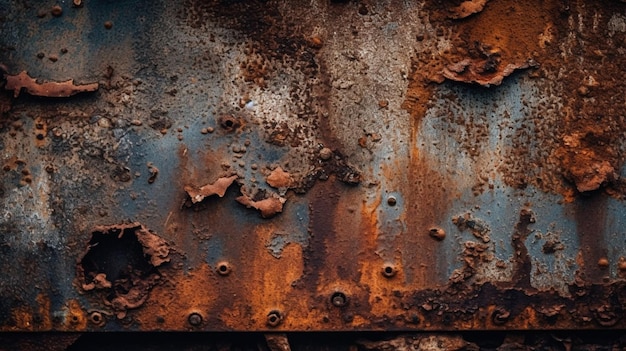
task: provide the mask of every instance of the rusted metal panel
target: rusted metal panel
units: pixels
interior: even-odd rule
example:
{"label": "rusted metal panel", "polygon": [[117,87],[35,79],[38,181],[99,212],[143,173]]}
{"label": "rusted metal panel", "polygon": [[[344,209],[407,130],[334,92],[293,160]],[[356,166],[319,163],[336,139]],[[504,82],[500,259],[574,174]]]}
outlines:
{"label": "rusted metal panel", "polygon": [[41,331],[136,330],[459,330],[624,328],[626,260],[623,171],[624,108],[623,45],[626,35],[626,5],[618,1],[358,1],[146,1],[0,2],[0,58],[3,74],[1,149],[3,165],[0,235],[0,329]]}

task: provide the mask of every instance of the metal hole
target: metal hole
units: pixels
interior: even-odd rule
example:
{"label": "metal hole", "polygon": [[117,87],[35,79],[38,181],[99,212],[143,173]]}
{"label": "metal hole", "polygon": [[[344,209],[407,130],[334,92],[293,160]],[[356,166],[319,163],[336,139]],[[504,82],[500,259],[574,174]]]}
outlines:
{"label": "metal hole", "polygon": [[331,303],[336,307],[342,307],[346,305],[347,303],[347,298],[345,294],[341,292],[336,292],[331,295]]}
{"label": "metal hole", "polygon": [[281,312],[277,310],[276,310],[269,312],[267,318],[267,325],[274,327],[278,326],[282,321],[283,317]]}
{"label": "metal hole", "polygon": [[389,278],[395,276],[397,271],[394,265],[388,264],[383,266],[382,273],[385,277]]}
{"label": "metal hole", "polygon": [[217,271],[219,275],[225,276],[231,273],[232,269],[231,265],[227,262],[219,262],[217,266]]}

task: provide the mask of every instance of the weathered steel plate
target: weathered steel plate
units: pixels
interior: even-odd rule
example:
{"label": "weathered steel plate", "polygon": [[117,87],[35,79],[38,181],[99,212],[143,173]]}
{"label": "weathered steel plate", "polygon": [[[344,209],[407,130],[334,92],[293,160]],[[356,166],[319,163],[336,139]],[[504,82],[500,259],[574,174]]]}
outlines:
{"label": "weathered steel plate", "polygon": [[105,330],[367,330],[582,329],[626,327],[626,246],[623,172],[626,94],[625,71],[626,5],[619,1],[330,1],[5,1],[0,1],[0,59],[2,74],[0,149],[3,167],[0,208],[0,331]]}

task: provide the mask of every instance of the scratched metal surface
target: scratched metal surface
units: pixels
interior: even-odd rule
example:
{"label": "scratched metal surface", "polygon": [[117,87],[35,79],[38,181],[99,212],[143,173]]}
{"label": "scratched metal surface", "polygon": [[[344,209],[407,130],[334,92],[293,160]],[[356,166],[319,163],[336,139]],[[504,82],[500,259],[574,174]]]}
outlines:
{"label": "scratched metal surface", "polygon": [[[3,165],[0,208],[0,331],[200,330],[221,331],[560,329],[624,328],[626,243],[622,172],[624,86],[619,60],[626,30],[626,6],[618,2],[553,1],[527,5],[495,0],[466,19],[451,19],[458,1],[425,2],[381,1],[88,1],[74,7],[72,1],[0,1],[0,63],[4,64],[0,149]],[[98,82],[98,90],[65,97],[33,96],[51,94],[35,86],[71,80],[76,87]],[[469,68],[454,68],[465,56],[481,62],[496,62],[496,70],[486,69],[473,78]],[[9,86],[23,70],[35,79],[17,95]],[[531,50],[507,38],[506,24],[532,41]],[[568,111],[592,118],[603,114],[598,123],[577,122]],[[504,23],[485,28],[481,20],[499,16]],[[479,48],[472,36],[497,42]],[[502,73],[507,62],[520,70]],[[607,130],[589,129],[606,124]]]}

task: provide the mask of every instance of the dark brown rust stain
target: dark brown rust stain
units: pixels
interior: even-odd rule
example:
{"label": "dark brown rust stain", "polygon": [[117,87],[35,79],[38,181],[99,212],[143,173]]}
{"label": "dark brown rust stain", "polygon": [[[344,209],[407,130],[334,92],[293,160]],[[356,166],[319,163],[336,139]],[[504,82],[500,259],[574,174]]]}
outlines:
{"label": "dark brown rust stain", "polygon": [[406,226],[410,231],[402,234],[403,260],[406,264],[405,271],[407,283],[423,286],[430,284],[444,283],[448,277],[445,271],[449,263],[447,258],[438,252],[438,242],[432,240],[429,233],[431,228],[438,226],[447,221],[446,214],[455,196],[455,185],[443,171],[438,170],[435,162],[429,159],[428,155],[423,154],[418,147],[417,135],[420,122],[417,118],[411,118],[410,156],[405,187],[406,206],[405,210]]}
{"label": "dark brown rust stain", "polygon": [[[623,13],[623,5],[616,1],[610,2],[596,2],[570,1],[564,10],[556,27],[559,42],[571,40],[564,60],[545,60],[546,70],[565,70],[567,73],[560,82],[565,95],[563,99],[566,105],[562,117],[562,128],[559,136],[560,142],[553,155],[559,159],[563,175],[573,184],[578,192],[592,191],[604,187],[609,194],[622,198],[624,191],[623,181],[619,180],[618,173],[624,159],[623,148],[625,122],[622,111],[618,106],[624,106],[626,99],[622,93],[626,87],[624,76],[626,71],[626,63],[621,58],[621,45],[626,37],[625,33],[619,32],[611,33],[608,23],[613,15]],[[573,20],[577,23],[574,28],[565,22]],[[604,19],[595,27],[595,22],[598,17]]]}
{"label": "dark brown rust stain", "polygon": [[422,315],[425,322],[421,328],[451,329],[461,326],[473,329],[509,329],[522,328],[563,329],[571,326],[580,329],[587,329],[599,327],[617,327],[623,319],[621,315],[626,297],[626,290],[623,282],[613,284],[580,286],[570,285],[571,297],[564,297],[555,292],[545,291],[528,291],[522,288],[500,286],[500,284],[488,283],[473,286],[451,285],[445,289],[437,290],[427,289],[415,292],[411,298],[412,302],[406,301],[409,313],[413,311]]}
{"label": "dark brown rust stain", "polygon": [[525,241],[532,232],[532,230],[528,227],[535,222],[534,214],[530,209],[524,208],[520,211],[519,221],[515,226],[515,230],[512,237],[512,244],[514,251],[514,268],[512,276],[512,285],[518,287],[531,291],[534,289],[531,284],[532,264],[530,255],[526,246]]}
{"label": "dark brown rust stain", "polygon": [[332,245],[336,242],[335,213],[340,199],[338,189],[339,185],[331,179],[326,182],[320,183],[308,192],[312,198],[309,211],[310,215],[309,227],[310,235],[310,240],[309,244],[303,253],[304,257],[304,273],[301,281],[302,287],[308,290],[324,283],[322,273],[325,267],[328,267],[329,258],[328,253],[330,250],[328,245]]}
{"label": "dark brown rust stain", "polygon": [[580,250],[577,260],[580,267],[578,272],[579,278],[583,281],[590,283],[602,283],[604,278],[608,275],[607,268],[602,265],[600,259],[606,259],[608,249],[604,237],[604,233],[606,232],[608,199],[606,194],[597,191],[585,196],[580,196],[570,206],[573,208],[577,234],[579,240]]}

